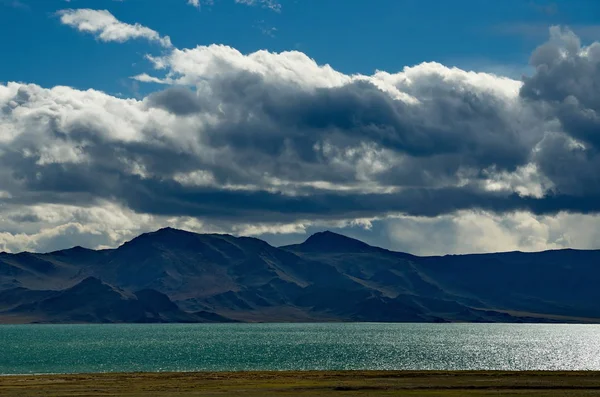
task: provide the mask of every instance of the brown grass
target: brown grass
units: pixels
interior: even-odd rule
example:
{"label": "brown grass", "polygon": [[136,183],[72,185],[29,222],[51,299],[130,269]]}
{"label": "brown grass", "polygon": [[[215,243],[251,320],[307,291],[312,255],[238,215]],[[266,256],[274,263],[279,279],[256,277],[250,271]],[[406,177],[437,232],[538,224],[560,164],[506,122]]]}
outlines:
{"label": "brown grass", "polygon": [[320,372],[260,372],[214,373],[97,374],[34,376],[16,376],[0,377],[0,396],[5,397],[110,396],[137,397],[222,396],[236,395],[253,396],[386,396],[512,396],[559,396],[563,397],[600,396],[600,373],[592,372],[425,372],[399,371],[339,372],[324,371]]}

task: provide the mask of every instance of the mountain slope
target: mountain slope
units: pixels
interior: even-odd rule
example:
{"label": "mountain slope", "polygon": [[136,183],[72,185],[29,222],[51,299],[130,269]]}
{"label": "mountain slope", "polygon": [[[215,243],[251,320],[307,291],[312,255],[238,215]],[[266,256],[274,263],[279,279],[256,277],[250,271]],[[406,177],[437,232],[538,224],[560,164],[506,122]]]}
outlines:
{"label": "mountain slope", "polygon": [[[358,253],[355,249],[342,251],[322,243],[314,244],[314,236],[302,244],[282,248],[296,253],[302,257],[330,264],[341,272],[392,297],[404,294],[452,301],[474,308],[490,310],[524,312],[542,314],[600,318],[600,311],[596,304],[600,296],[600,290],[597,286],[597,281],[600,276],[600,251],[562,250],[533,253],[514,252],[470,255],[449,255],[441,257],[419,257],[363,245]],[[351,242],[350,246],[357,247],[357,243]],[[331,240],[331,236],[326,235],[326,240]]]}
{"label": "mountain slope", "polygon": [[183,311],[165,295],[153,290],[145,290],[134,293],[127,292],[107,284],[93,277],[89,277],[70,288],[60,291],[35,291],[21,290],[22,295],[31,295],[37,293],[40,299],[31,299],[4,312],[8,316],[27,317],[38,322],[101,323],[125,323],[172,322],[205,322],[204,318]]}
{"label": "mountain slope", "polygon": [[483,306],[499,309],[582,317],[600,317],[600,309],[596,304],[600,299],[600,290],[597,285],[600,274],[600,251],[559,250],[536,253],[511,252],[513,253],[435,257],[421,259],[419,267],[422,274],[435,279],[437,284],[454,294],[479,298]]}
{"label": "mountain slope", "polygon": [[116,249],[96,251],[79,247],[45,254],[0,254],[0,321],[12,321],[81,322],[296,321],[421,321],[432,322],[455,321],[600,321],[600,311],[596,306],[600,293],[596,281],[600,275],[600,251],[565,250],[536,253],[510,253],[421,257],[382,249],[351,238],[330,232],[316,233],[303,243],[278,248],[258,239],[214,234],[199,234],[168,228],[136,237]]}
{"label": "mountain slope", "polygon": [[332,268],[326,265],[315,270],[316,265],[284,250],[273,247],[261,240],[243,237],[238,238],[228,235],[203,235],[167,228],[153,233],[145,234],[127,243],[108,254],[103,265],[93,269],[94,275],[113,284],[132,289],[151,288],[156,289],[178,299],[209,296],[230,291],[239,291],[243,289],[260,287],[275,279],[280,279],[302,286],[315,282],[342,283],[348,282]]}

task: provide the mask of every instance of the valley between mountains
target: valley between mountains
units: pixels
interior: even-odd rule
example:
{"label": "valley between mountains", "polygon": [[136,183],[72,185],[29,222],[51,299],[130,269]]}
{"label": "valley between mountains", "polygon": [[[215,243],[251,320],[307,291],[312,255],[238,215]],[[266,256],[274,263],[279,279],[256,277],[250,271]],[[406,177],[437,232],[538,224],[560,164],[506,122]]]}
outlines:
{"label": "valley between mountains", "polygon": [[508,253],[422,257],[383,249],[331,232],[316,233],[301,244],[276,248],[259,239],[226,235],[201,234],[167,228],[144,234],[115,249],[92,250],[79,247],[50,253],[0,253],[0,323],[141,323],[164,322],[313,322],[330,321],[385,322],[600,322],[600,251],[559,250],[536,253],[512,252]]}

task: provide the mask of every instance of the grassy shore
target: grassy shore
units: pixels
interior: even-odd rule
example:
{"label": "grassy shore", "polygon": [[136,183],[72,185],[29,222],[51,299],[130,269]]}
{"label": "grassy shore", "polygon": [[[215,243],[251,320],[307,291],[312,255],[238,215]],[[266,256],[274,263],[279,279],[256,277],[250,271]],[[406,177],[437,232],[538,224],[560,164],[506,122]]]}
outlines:
{"label": "grassy shore", "polygon": [[47,397],[66,396],[114,396],[135,397],[224,396],[233,395],[256,396],[399,396],[558,396],[571,397],[600,395],[600,373],[594,372],[416,372],[410,371],[378,372],[266,372],[125,374],[60,375],[44,376],[18,376],[0,377],[0,397],[43,396]]}

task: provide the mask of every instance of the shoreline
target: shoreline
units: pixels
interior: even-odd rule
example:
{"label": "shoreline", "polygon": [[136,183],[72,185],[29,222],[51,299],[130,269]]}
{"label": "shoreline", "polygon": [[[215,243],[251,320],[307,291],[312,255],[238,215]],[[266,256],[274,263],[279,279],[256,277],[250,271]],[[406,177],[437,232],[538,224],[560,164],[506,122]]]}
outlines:
{"label": "shoreline", "polygon": [[174,372],[19,375],[0,376],[0,393],[3,397],[30,396],[122,396],[137,397],[148,396],[169,397],[234,395],[241,394],[251,396],[287,396],[291,395],[318,396],[340,395],[351,396],[405,395],[414,396],[491,396],[500,393],[504,396],[585,396],[600,395],[600,371],[373,371],[273,371],[243,372]]}
{"label": "shoreline", "polygon": [[500,370],[458,369],[442,370],[436,369],[432,370],[424,369],[337,369],[329,370],[309,369],[305,370],[299,369],[284,369],[280,370],[201,370],[139,371],[126,372],[112,371],[103,372],[41,373],[0,374],[0,378],[11,378],[15,377],[28,378],[73,377],[103,377],[107,376],[124,377],[144,377],[189,375],[206,376],[235,376],[256,375],[267,376],[284,375],[334,375],[358,374],[363,375],[386,375],[398,376],[415,374],[456,376],[461,375],[484,375],[488,376],[499,375],[505,376],[532,375],[538,376],[551,375],[583,375],[596,374],[599,378],[600,387],[600,369],[587,370],[578,369],[570,370],[566,369],[548,370],[541,369],[525,370]]}

